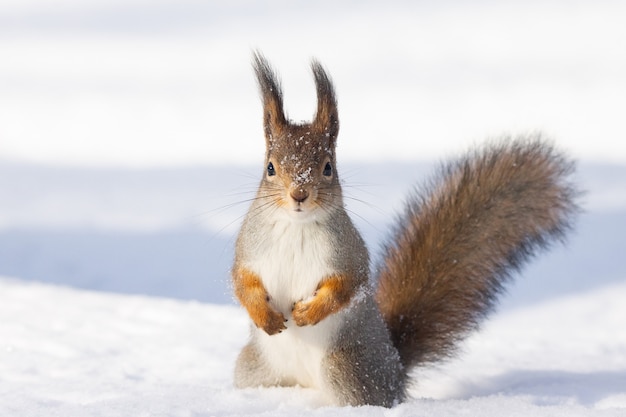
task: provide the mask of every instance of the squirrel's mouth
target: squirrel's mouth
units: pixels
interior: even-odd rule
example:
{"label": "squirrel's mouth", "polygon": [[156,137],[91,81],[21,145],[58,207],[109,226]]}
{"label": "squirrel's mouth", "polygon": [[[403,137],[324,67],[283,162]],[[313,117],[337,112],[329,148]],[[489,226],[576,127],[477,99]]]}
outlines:
{"label": "squirrel's mouth", "polygon": [[317,208],[315,204],[291,202],[291,207],[287,210],[289,217],[293,220],[307,222],[316,219]]}
{"label": "squirrel's mouth", "polygon": [[290,211],[298,214],[299,215],[305,215],[313,212],[314,211],[314,207],[310,205],[305,205],[302,203],[297,203],[293,205],[291,210]]}

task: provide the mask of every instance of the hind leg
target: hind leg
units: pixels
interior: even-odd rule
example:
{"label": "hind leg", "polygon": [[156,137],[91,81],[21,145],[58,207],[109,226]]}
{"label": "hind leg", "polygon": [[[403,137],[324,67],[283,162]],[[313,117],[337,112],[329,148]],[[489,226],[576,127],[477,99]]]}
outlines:
{"label": "hind leg", "polygon": [[391,407],[401,400],[403,389],[398,364],[379,358],[367,358],[368,350],[355,346],[352,348],[335,350],[325,357],[323,364],[328,394],[332,396],[337,404],[354,406],[365,405],[375,405],[387,407]]}
{"label": "hind leg", "polygon": [[[391,341],[385,325],[371,298],[367,298],[363,304],[354,309],[351,317],[345,322],[332,348],[328,350],[322,362],[322,371],[326,389],[335,399],[336,403],[344,405],[375,405],[391,407],[403,400],[405,394],[406,374],[401,363],[399,355]],[[363,329],[362,323],[368,323],[368,329]]]}
{"label": "hind leg", "polygon": [[286,386],[291,385],[277,374],[276,370],[269,365],[255,343],[253,338],[247,345],[243,347],[236,361],[234,376],[234,383],[237,388],[255,387],[264,386]]}
{"label": "hind leg", "polygon": [[236,361],[235,368],[234,379],[235,387],[240,388],[277,385],[276,378],[272,378],[272,373],[270,369],[263,359],[253,341],[250,341],[241,351]]}

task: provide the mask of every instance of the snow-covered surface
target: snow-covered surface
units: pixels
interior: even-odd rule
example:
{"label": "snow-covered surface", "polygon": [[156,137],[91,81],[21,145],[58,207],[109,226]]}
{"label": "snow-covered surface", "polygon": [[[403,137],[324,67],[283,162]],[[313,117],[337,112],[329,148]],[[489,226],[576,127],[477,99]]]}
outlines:
{"label": "snow-covered surface", "polygon": [[[623,122],[626,93],[626,3],[619,1],[418,2],[256,1],[24,0],[0,4],[0,416],[226,416],[230,415],[541,416],[624,416],[626,411],[626,266],[623,260],[626,241],[626,126]],[[339,141],[339,163],[349,209],[374,255],[409,187],[427,177],[435,161],[502,132],[545,131],[563,148],[582,160],[576,179],[587,192],[581,199],[584,210],[567,246],[557,246],[526,268],[482,330],[466,342],[458,358],[438,368],[417,370],[415,399],[390,410],[375,408],[321,408],[316,392],[299,388],[233,390],[231,374],[237,352],[247,339],[247,318],[233,303],[228,281],[234,234],[256,186],[263,152],[260,107],[250,65],[250,48],[260,47],[283,75],[288,113],[296,120],[309,118],[316,102],[307,62],[314,55],[327,66],[337,85],[342,126]]]}
{"label": "snow-covered surface", "polygon": [[462,358],[438,370],[431,370],[417,376],[420,384],[414,393],[415,399],[389,410],[375,407],[353,408],[322,407],[315,391],[300,388],[234,389],[232,385],[232,366],[238,350],[246,339],[247,322],[244,312],[235,307],[176,301],[138,296],[116,295],[84,291],[0,278],[0,393],[0,416],[189,416],[282,415],[451,416],[467,415],[498,416],[623,416],[626,409],[626,335],[623,324],[626,317],[626,284],[621,283],[580,295],[554,299],[542,304],[499,315],[468,343]]}

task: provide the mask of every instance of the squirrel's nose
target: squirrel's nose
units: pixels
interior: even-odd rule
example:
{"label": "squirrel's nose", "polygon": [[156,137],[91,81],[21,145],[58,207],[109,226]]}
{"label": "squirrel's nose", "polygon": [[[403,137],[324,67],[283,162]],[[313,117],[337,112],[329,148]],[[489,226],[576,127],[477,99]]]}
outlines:
{"label": "squirrel's nose", "polygon": [[308,191],[302,188],[298,188],[291,191],[290,194],[291,198],[298,203],[302,203],[307,199],[309,195]]}

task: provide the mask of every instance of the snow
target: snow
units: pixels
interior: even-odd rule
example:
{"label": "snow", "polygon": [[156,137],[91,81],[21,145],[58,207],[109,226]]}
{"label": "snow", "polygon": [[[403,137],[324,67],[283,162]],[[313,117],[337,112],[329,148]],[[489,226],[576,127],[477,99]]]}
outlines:
{"label": "snow", "polygon": [[[543,1],[477,2],[368,2],[233,2],[30,0],[0,3],[0,186],[0,416],[250,416],[254,415],[381,416],[622,416],[626,414],[626,267],[623,261],[626,229],[626,128],[623,119],[626,78],[624,2],[607,0],[592,2]],[[458,357],[437,367],[417,370],[413,399],[392,409],[325,407],[315,391],[301,388],[233,389],[232,378],[235,357],[249,334],[246,314],[233,303],[228,275],[236,231],[264,170],[260,106],[250,64],[251,48],[259,47],[282,75],[287,111],[293,120],[309,119],[315,108],[313,80],[307,63],[315,55],[335,80],[342,126],[338,144],[338,169],[350,213],[375,257],[407,190],[432,172],[434,162],[498,134],[542,130],[581,162],[576,178],[586,192],[581,198],[583,212],[566,246],[558,245],[526,267],[482,329],[465,342]]]}
{"label": "snow", "polygon": [[236,390],[232,385],[232,368],[237,352],[247,338],[247,322],[244,311],[236,307],[145,297],[92,292],[4,278],[0,282],[1,301],[0,310],[0,415],[38,416],[43,415],[96,416],[142,415],[149,416],[319,415],[414,416],[500,415],[523,416],[622,416],[626,407],[626,335],[624,331],[626,284],[620,283],[580,295],[558,298],[540,305],[500,314],[469,342],[461,358],[439,369],[418,373],[419,387],[414,391],[415,398],[390,410],[374,407],[350,408],[324,407],[313,390],[298,388],[275,388]]}
{"label": "snow", "polygon": [[236,348],[245,338],[246,321],[242,314],[233,306],[210,306],[191,302],[183,303],[166,300],[104,294],[2,279],[1,335],[2,399],[0,403],[0,415],[77,415],[185,415],[185,409],[208,410],[218,392],[231,384],[230,374]]}

